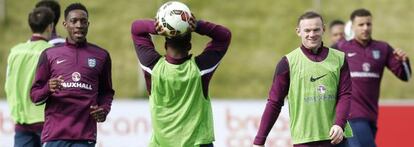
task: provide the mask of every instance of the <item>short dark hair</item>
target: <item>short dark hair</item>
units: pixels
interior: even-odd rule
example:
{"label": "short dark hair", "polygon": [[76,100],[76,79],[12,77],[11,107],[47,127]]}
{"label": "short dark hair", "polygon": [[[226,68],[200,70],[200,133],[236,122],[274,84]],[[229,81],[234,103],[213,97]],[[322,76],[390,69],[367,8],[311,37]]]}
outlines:
{"label": "short dark hair", "polygon": [[82,10],[86,12],[87,16],[89,16],[88,12],[86,8],[83,4],[79,3],[73,3],[68,6],[66,8],[64,12],[64,18],[66,19],[70,11],[75,10]]}
{"label": "short dark hair", "polygon": [[323,19],[321,15],[316,12],[312,11],[307,11],[309,12],[306,12],[299,17],[297,23],[298,26],[300,22],[300,21],[305,19],[320,18],[323,24]]}
{"label": "short dark hair", "polygon": [[38,2],[35,6],[36,8],[41,7],[46,7],[52,10],[54,14],[55,17],[54,20],[55,27],[58,22],[60,17],[61,9],[61,8],[58,2],[54,0],[42,0]]}
{"label": "short dark hair", "polygon": [[48,8],[44,7],[38,7],[40,8],[35,8],[30,14],[29,12],[28,21],[29,25],[33,33],[43,33],[49,25],[53,23],[54,17],[53,11]]}
{"label": "short dark hair", "polygon": [[330,23],[329,27],[330,29],[335,26],[338,25],[345,25],[345,23],[341,20],[334,20]]}
{"label": "short dark hair", "polygon": [[360,9],[354,10],[351,14],[350,18],[352,22],[355,18],[355,17],[359,17],[372,16],[369,10],[362,8]]}
{"label": "short dark hair", "polygon": [[170,46],[176,49],[186,50],[190,50],[191,48],[191,40],[192,36],[191,33],[187,33],[181,36],[177,36],[173,37],[170,38],[166,37],[165,36],[166,40],[165,42],[166,46]]}

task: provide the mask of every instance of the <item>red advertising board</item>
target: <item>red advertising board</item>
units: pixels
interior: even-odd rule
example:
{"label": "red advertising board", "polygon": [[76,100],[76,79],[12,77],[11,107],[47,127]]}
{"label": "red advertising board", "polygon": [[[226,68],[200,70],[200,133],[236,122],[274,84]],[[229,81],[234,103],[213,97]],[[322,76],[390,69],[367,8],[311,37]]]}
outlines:
{"label": "red advertising board", "polygon": [[411,105],[407,104],[401,105],[391,105],[385,104],[380,106],[379,113],[378,128],[378,132],[376,140],[378,147],[406,147],[413,146],[414,128],[414,103],[411,103]]}

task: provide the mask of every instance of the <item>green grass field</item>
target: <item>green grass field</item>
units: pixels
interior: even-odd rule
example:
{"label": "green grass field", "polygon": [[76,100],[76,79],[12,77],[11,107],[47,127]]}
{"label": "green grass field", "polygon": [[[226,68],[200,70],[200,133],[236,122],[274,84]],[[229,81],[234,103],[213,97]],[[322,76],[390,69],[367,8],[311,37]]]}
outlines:
{"label": "green grass field", "polygon": [[[226,98],[266,98],[271,84],[276,64],[282,56],[300,45],[300,41],[295,32],[296,19],[304,11],[317,9],[324,17],[326,22],[336,19],[348,20],[350,13],[355,9],[363,7],[372,11],[374,18],[374,31],[373,35],[375,39],[388,41],[392,46],[404,49],[412,59],[414,55],[412,44],[414,37],[412,29],[414,25],[414,11],[411,10],[414,5],[414,0],[401,0],[397,1],[387,0],[349,0],[345,1],[335,0],[320,0],[321,5],[316,5],[313,0],[262,0],[258,1],[246,0],[185,0],[197,18],[221,24],[231,29],[233,37],[229,50],[223,60],[211,82],[210,93],[211,97]],[[112,57],[113,69],[113,84],[116,91],[116,97],[145,97],[146,93],[140,83],[139,75],[141,73],[130,36],[130,25],[135,19],[153,18],[159,6],[166,1],[158,0],[123,0],[119,1],[103,0],[82,1],[87,7],[90,13],[90,19],[91,23],[87,40],[109,50]],[[0,26],[0,97],[6,97],[3,90],[7,56],[10,48],[17,43],[26,41],[30,36],[30,30],[27,23],[27,15],[37,1],[31,0],[6,0],[6,20]],[[381,97],[388,98],[414,98],[414,82],[404,83],[399,81],[387,70],[382,83],[382,90]],[[200,53],[209,39],[198,35],[194,35],[192,53],[196,55]],[[159,51],[163,52],[163,38],[157,37],[156,42]],[[66,36],[66,32],[63,28],[60,20],[58,27],[58,31],[62,36]],[[61,0],[62,10],[70,3],[77,1],[67,0]],[[327,40],[325,44],[330,45]]]}

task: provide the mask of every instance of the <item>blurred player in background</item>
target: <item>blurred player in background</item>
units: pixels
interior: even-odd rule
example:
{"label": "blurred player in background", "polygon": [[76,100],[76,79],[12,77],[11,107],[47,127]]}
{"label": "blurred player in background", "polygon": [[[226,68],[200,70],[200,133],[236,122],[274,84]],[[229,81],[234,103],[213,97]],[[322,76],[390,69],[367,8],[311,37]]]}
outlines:
{"label": "blurred player in background", "polygon": [[301,38],[301,46],[283,57],[276,67],[273,84],[269,93],[269,98],[261,120],[259,129],[253,144],[256,146],[264,146],[267,136],[272,128],[278,117],[284,102],[286,95],[289,102],[290,130],[294,146],[299,147],[316,146],[320,147],[341,146],[346,146],[345,136],[350,137],[352,133],[347,120],[349,114],[351,95],[351,84],[349,72],[344,53],[323,46],[322,37],[325,30],[322,17],[318,13],[312,12],[307,12],[299,17],[297,27],[297,33]]}
{"label": "blurred player in background", "polygon": [[[131,32],[137,55],[145,75],[151,108],[151,114],[153,130],[153,135],[149,145],[152,147],[188,147],[193,146],[208,147],[212,147],[214,139],[213,120],[210,98],[208,94],[208,89],[210,80],[219,63],[229,47],[231,36],[230,30],[220,25],[205,21],[196,21],[193,16],[190,20],[190,32],[182,36],[178,36],[166,39],[165,43],[166,55],[162,57],[155,49],[150,34],[166,36],[165,32],[158,22],[151,20],[136,20],[132,25]],[[195,32],[201,35],[206,35],[212,39],[200,55],[193,57],[189,52],[191,48],[191,32]]]}
{"label": "blurred player in background", "polygon": [[58,24],[60,16],[61,10],[60,6],[58,2],[54,0],[41,0],[35,5],[36,9],[38,7],[46,7],[52,10],[54,14],[55,18],[54,19],[54,25],[52,33],[52,36],[50,40],[49,41],[50,44],[54,45],[63,44],[65,41],[65,39],[60,37],[57,33],[56,30],[56,25]]}
{"label": "blurred player in background", "polygon": [[340,41],[338,44],[339,49],[345,52],[348,60],[352,83],[352,94],[353,100],[351,103],[351,108],[350,123],[354,133],[354,137],[350,138],[349,141],[351,146],[372,147],[376,146],[375,143],[375,138],[377,130],[378,104],[380,89],[380,85],[384,69],[386,67],[400,79],[404,81],[409,81],[411,74],[411,70],[407,54],[403,51],[399,49],[393,49],[388,43],[372,39],[372,15],[367,9],[358,9],[353,11],[350,17],[352,21],[352,28],[355,35],[354,39],[347,41]]}
{"label": "blurred player in background", "polygon": [[7,69],[5,85],[5,91],[12,118],[15,123],[15,138],[14,147],[24,147],[28,146],[33,147],[41,147],[40,135],[42,130],[44,119],[44,105],[35,106],[30,100],[30,87],[31,87],[39,57],[42,51],[52,46],[47,42],[51,37],[53,26],[53,22],[54,14],[50,9],[42,7],[43,8],[36,8],[29,14],[28,21],[32,34],[31,39],[27,42],[18,44],[11,49],[7,62]]}
{"label": "blurred player in background", "polygon": [[95,146],[97,134],[97,123],[105,121],[107,116],[110,111],[114,93],[112,88],[111,69],[111,61],[109,53],[105,50],[93,44],[87,42],[86,37],[89,25],[88,16],[88,12],[84,5],[77,3],[73,3],[66,8],[64,13],[65,19],[63,24],[68,33],[67,40],[65,44],[50,48],[42,52],[37,69],[35,79],[31,91],[31,96],[33,103],[40,104],[46,103],[44,128],[42,132],[42,142],[44,142],[44,147],[91,147]]}
{"label": "blurred player in background", "polygon": [[331,43],[332,44],[331,47],[336,49],[337,47],[336,45],[339,40],[345,39],[345,35],[344,31],[345,23],[343,21],[339,20],[335,20],[331,22],[329,26],[329,32]]}

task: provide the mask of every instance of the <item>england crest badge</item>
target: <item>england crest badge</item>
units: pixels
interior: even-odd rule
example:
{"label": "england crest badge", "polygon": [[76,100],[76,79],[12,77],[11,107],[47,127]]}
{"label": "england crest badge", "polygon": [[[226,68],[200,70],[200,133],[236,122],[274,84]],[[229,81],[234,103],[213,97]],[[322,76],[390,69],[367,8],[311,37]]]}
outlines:
{"label": "england crest badge", "polygon": [[380,58],[380,51],[378,50],[373,50],[372,53],[373,58],[377,60]]}
{"label": "england crest badge", "polygon": [[325,94],[326,92],[326,86],[322,84],[317,87],[317,91],[321,94]]}
{"label": "england crest badge", "polygon": [[96,65],[96,59],[94,58],[88,58],[88,66],[92,68],[94,68]]}

